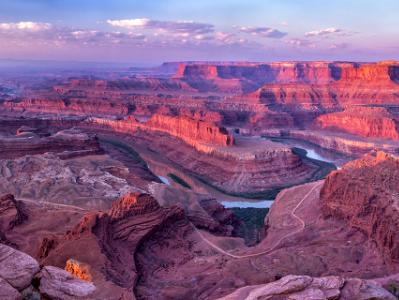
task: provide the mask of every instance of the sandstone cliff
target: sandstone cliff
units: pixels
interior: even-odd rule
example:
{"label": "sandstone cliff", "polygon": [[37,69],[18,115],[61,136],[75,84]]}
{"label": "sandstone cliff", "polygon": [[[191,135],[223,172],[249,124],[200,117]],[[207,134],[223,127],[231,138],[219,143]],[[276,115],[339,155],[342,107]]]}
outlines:
{"label": "sandstone cliff", "polygon": [[341,131],[366,137],[392,139],[399,139],[399,133],[397,127],[397,122],[393,115],[386,109],[381,107],[368,107],[356,106],[354,107],[350,107],[341,112],[322,115],[315,120],[315,126],[324,129],[329,129]]}
{"label": "sandstone cliff", "polygon": [[219,127],[209,122],[197,120],[185,117],[174,117],[162,115],[154,115],[146,124],[152,129],[168,133],[183,140],[190,145],[195,145],[198,143],[207,143],[220,146],[231,146],[234,144],[234,140],[233,136],[229,135],[226,129],[222,127]]}
{"label": "sandstone cliff", "polygon": [[344,166],[342,170],[334,172],[328,176],[326,180],[320,195],[324,215],[342,219],[350,226],[354,227],[362,231],[372,240],[378,245],[378,249],[383,255],[388,264],[393,261],[399,262],[399,218],[398,206],[399,200],[398,196],[399,190],[399,159],[381,152],[375,152],[367,155],[361,159],[351,162]]}

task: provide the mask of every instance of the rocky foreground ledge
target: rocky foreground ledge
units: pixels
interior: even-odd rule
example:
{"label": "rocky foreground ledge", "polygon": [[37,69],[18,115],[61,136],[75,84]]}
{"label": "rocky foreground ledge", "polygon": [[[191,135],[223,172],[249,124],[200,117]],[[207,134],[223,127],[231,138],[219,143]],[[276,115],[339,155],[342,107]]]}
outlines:
{"label": "rocky foreground ledge", "polygon": [[41,268],[36,260],[30,256],[24,253],[6,245],[0,243],[0,299],[6,300],[29,299],[42,299],[44,296],[47,299],[61,299],[65,300],[82,299],[90,299],[90,295],[95,291],[95,286],[91,283],[74,277],[71,273],[59,268],[51,266],[45,266]]}
{"label": "rocky foreground ledge", "polygon": [[356,278],[345,278],[337,276],[333,276],[314,278],[315,277],[296,275],[288,275],[277,281],[261,285],[248,286],[238,289],[233,293],[217,300],[238,300],[261,299],[281,299],[304,300],[311,300],[360,299],[376,299],[392,300],[399,299],[382,286],[389,280],[385,278],[372,280],[364,280]]}

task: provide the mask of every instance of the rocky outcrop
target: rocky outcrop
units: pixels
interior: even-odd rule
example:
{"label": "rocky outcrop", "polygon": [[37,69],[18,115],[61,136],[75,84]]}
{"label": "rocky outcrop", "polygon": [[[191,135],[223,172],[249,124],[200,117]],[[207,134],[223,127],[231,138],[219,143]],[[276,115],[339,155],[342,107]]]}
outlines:
{"label": "rocky outcrop", "polygon": [[28,215],[26,211],[23,203],[15,200],[14,196],[12,194],[8,194],[0,197],[0,213],[1,217],[0,224],[0,232],[5,232],[8,230],[12,229],[16,226],[20,225],[28,219]]}
{"label": "rocky outcrop", "polygon": [[[49,153],[40,155],[28,155],[15,159],[0,159],[0,193],[11,193],[15,195],[17,199],[22,198],[39,201],[49,201],[53,203],[66,203],[82,207],[103,208],[108,208],[111,202],[116,199],[122,194],[132,191],[137,191],[142,189],[130,183],[129,172],[123,164],[108,157],[89,159],[61,159],[57,154]],[[119,173],[113,171],[114,167]],[[95,201],[88,201],[95,198]]]}
{"label": "rocky outcrop", "polygon": [[348,279],[336,276],[313,278],[308,276],[292,275],[288,275],[277,281],[266,284],[253,286],[248,286],[238,289],[233,293],[218,299],[221,300],[232,300],[269,299],[316,300],[347,300],[370,299],[393,300],[397,298],[383,287],[371,281],[350,278]]}
{"label": "rocky outcrop", "polygon": [[387,109],[380,107],[367,107],[358,106],[354,107],[350,107],[341,112],[322,115],[316,119],[315,124],[318,128],[330,130],[336,130],[366,137],[390,139],[399,139],[399,134],[396,121],[394,117]]}
{"label": "rocky outcrop", "polygon": [[68,272],[64,270],[54,267],[50,266],[45,266],[41,271],[40,290],[41,294],[52,299],[74,300],[77,299],[94,299],[90,296],[95,292],[95,286],[91,283],[84,281],[80,280],[73,276]]}
{"label": "rocky outcrop", "polygon": [[[131,193],[116,201],[108,212],[102,213],[88,213],[74,229],[65,235],[56,237],[56,246],[41,253],[46,253],[42,260],[48,264],[59,264],[68,257],[72,257],[90,266],[94,284],[98,286],[113,286],[108,290],[98,291],[99,295],[108,299],[119,299],[122,291],[131,294],[138,278],[138,272],[135,257],[140,249],[141,244],[155,234],[170,226],[175,226],[175,231],[186,230],[191,230],[186,221],[182,210],[176,207],[168,208],[161,208],[156,200],[147,194]],[[90,249],[90,253],[85,253],[80,250],[83,246]]]}
{"label": "rocky outcrop", "polygon": [[344,166],[341,170],[334,172],[327,177],[320,196],[324,215],[342,219],[350,226],[358,229],[364,232],[368,238],[376,243],[386,262],[389,264],[393,261],[399,261],[399,223],[398,221],[399,213],[397,208],[399,201],[398,195],[399,191],[399,161],[398,159],[383,152],[375,152],[367,155],[361,159],[351,162]]}

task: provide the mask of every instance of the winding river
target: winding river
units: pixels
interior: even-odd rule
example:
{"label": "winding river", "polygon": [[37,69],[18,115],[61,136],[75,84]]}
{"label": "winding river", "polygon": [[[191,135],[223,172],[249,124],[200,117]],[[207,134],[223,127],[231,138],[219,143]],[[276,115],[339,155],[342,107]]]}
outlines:
{"label": "winding river", "polygon": [[[301,149],[306,151],[306,156],[311,159],[331,163],[335,165],[339,170],[349,159],[344,156],[322,148],[307,142],[294,139],[283,138],[285,139],[271,139],[276,142],[277,142],[293,147]],[[237,201],[225,201],[221,200],[220,202],[224,207],[229,208],[270,208],[274,201],[275,200],[266,200],[250,201],[242,199]]]}

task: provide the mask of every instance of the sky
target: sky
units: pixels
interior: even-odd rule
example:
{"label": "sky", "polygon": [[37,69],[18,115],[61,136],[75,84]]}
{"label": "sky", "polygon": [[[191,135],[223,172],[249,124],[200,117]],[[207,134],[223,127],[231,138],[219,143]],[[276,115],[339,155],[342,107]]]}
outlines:
{"label": "sky", "polygon": [[399,0],[393,0],[122,0],[0,0],[0,59],[19,59],[76,61],[125,62],[143,64],[155,64],[166,61],[204,60],[209,61],[232,61],[338,60],[369,61],[399,59]]}

